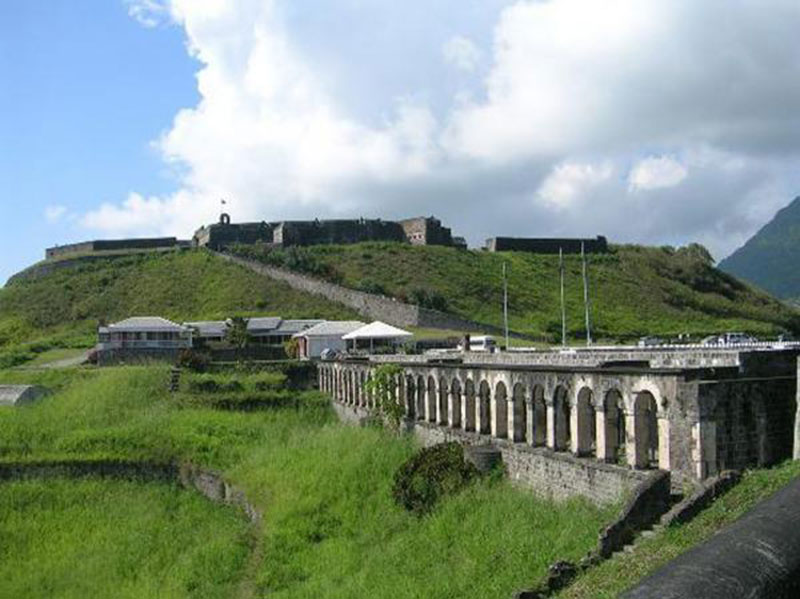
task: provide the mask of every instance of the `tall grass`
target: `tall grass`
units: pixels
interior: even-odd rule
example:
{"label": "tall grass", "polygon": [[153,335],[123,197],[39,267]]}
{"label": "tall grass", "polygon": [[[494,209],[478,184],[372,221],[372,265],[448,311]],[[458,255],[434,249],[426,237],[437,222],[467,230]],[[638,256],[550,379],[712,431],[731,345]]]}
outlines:
{"label": "tall grass", "polygon": [[11,598],[63,598],[112,597],[116,599],[154,597],[167,599],[192,597],[219,598],[232,596],[247,558],[250,540],[245,521],[228,508],[212,504],[196,494],[168,484],[104,480],[56,480],[11,482],[0,485],[0,596]]}

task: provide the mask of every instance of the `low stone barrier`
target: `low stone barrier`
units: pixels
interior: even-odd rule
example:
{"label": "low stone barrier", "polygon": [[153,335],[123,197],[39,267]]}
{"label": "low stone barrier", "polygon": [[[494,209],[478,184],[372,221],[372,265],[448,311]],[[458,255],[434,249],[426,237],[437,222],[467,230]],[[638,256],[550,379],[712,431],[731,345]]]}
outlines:
{"label": "low stone barrier", "polygon": [[670,509],[660,520],[660,525],[669,526],[688,522],[692,519],[701,511],[707,507],[718,497],[726,492],[738,483],[741,477],[739,471],[727,471],[700,483],[700,488]]}
{"label": "low stone barrier", "polygon": [[248,500],[243,491],[227,482],[219,472],[187,463],[179,464],[142,461],[108,460],[77,460],[67,460],[28,462],[10,462],[0,463],[0,481],[61,477],[78,478],[91,476],[129,480],[168,482],[176,481],[185,488],[195,490],[213,502],[226,504],[241,509],[252,523],[259,523],[261,516],[259,510]]}

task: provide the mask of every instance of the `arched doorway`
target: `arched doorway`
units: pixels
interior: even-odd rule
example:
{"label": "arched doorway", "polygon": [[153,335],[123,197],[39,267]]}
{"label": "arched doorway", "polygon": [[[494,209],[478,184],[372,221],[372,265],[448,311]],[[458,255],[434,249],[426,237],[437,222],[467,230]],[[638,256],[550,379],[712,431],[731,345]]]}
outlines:
{"label": "arched doorway", "polygon": [[426,420],[430,422],[436,422],[436,414],[437,392],[435,379],[431,376],[429,376],[427,385],[427,405]]}
{"label": "arched doorway", "polygon": [[451,400],[452,407],[451,405],[452,412],[448,423],[454,428],[461,428],[462,400],[461,384],[458,378],[454,378],[451,383],[450,391],[452,402]]}
{"label": "arched doorway", "polygon": [[492,403],[494,407],[492,416],[493,436],[501,439],[508,438],[508,406],[506,386],[503,382],[498,382],[495,388],[495,397]]}
{"label": "arched doorway", "polygon": [[464,413],[464,430],[469,431],[475,431],[476,408],[475,395],[475,387],[473,381],[470,379],[466,379],[465,386],[464,400],[465,404]]}
{"label": "arched doorway", "polygon": [[604,431],[605,445],[604,458],[605,462],[627,464],[626,449],[626,438],[624,404],[621,393],[615,389],[611,389],[606,394],[603,404],[604,414]]}
{"label": "arched doorway", "polygon": [[413,376],[408,375],[405,379],[406,407],[408,419],[415,419],[417,411],[416,408],[416,386]]}
{"label": "arched doorway", "polygon": [[557,451],[566,451],[570,448],[571,442],[571,432],[570,428],[571,416],[571,407],[569,403],[567,389],[562,386],[558,386],[554,393],[554,410],[555,414],[554,423],[554,449]]}
{"label": "arched doorway", "polygon": [[483,434],[490,434],[491,430],[490,415],[490,398],[491,392],[488,382],[484,380],[479,384],[478,411],[478,420],[479,432]]}
{"label": "arched doorway", "polygon": [[438,401],[437,422],[442,425],[447,425],[448,421],[448,391],[449,387],[446,380],[443,377],[439,379],[438,392]]}
{"label": "arched doorway", "polygon": [[576,451],[577,455],[584,456],[596,455],[596,418],[595,409],[592,400],[592,391],[587,387],[583,387],[578,394],[576,404],[577,428],[577,444]]}
{"label": "arched doorway", "polygon": [[425,398],[426,392],[425,381],[422,375],[418,375],[416,383],[417,400],[416,413],[417,420],[424,420],[426,412],[425,407]]}
{"label": "arched doorway", "polygon": [[634,421],[635,467],[640,468],[657,468],[659,443],[658,432],[657,407],[655,399],[651,393],[647,391],[637,393],[634,402]]}

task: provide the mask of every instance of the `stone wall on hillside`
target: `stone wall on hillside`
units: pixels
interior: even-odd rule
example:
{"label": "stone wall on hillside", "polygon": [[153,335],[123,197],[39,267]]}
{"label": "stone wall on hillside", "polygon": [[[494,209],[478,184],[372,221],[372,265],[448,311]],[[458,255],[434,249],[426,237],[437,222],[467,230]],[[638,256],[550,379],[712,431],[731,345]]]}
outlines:
{"label": "stone wall on hillside", "polygon": [[[501,452],[506,473],[511,482],[545,499],[561,501],[578,496],[583,497],[600,506],[613,504],[621,501],[648,478],[650,471],[637,471],[611,464],[600,463],[595,460],[579,458],[568,454],[554,452],[545,448],[528,447],[501,439],[493,439],[491,444]],[[465,445],[486,445],[486,438],[477,434],[446,428],[420,421],[407,421],[408,430],[414,433],[424,447],[450,441],[456,441]],[[334,408],[341,421],[358,425],[367,418],[368,412],[362,408],[344,405],[333,401]]]}
{"label": "stone wall on hillside", "polygon": [[258,262],[222,253],[217,254],[224,259],[242,266],[267,277],[285,282],[295,289],[323,297],[354,309],[366,317],[402,327],[417,327],[443,329],[467,332],[476,331],[492,334],[501,335],[502,329],[486,324],[461,318],[457,316],[404,303],[389,297],[366,293]]}

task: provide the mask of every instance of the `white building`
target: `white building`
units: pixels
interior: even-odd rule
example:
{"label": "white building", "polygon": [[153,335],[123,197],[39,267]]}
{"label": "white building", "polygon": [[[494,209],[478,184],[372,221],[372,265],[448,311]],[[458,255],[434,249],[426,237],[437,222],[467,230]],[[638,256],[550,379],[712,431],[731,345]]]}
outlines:
{"label": "white building", "polygon": [[116,350],[123,349],[146,350],[179,349],[192,347],[192,329],[160,317],[147,316],[149,317],[133,317],[105,326],[98,327],[98,350]]}
{"label": "white building", "polygon": [[342,337],[364,326],[364,322],[356,321],[327,321],[295,334],[293,338],[298,340],[299,346],[299,357],[304,359],[319,358],[323,350],[328,349],[343,352],[346,348],[346,342]]}

